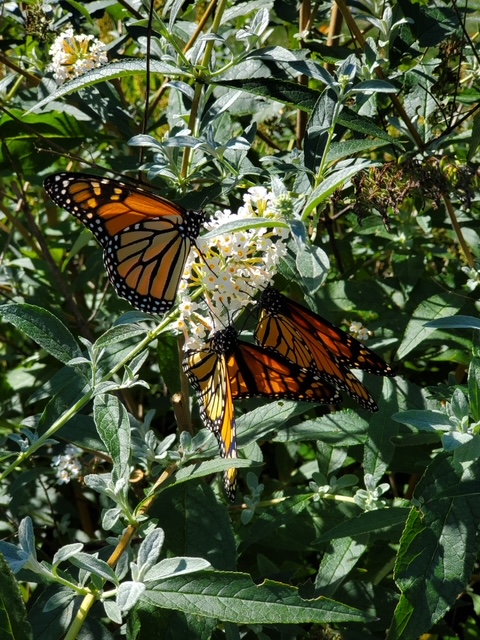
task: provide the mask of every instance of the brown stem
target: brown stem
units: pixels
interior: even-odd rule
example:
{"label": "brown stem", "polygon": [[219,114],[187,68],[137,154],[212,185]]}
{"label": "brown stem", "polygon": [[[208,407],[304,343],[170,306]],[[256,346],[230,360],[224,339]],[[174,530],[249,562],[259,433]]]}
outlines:
{"label": "brown stem", "polygon": [[[296,137],[296,144],[297,148],[301,149],[303,145],[303,142],[308,121],[308,114],[302,110],[297,110]],[[311,12],[311,4],[310,0],[303,0],[300,6],[299,17],[299,30],[301,34],[310,26]],[[298,83],[303,86],[308,86],[308,79],[306,75],[301,75],[298,79]],[[304,46],[302,37],[300,40],[300,47]]]}
{"label": "brown stem", "polygon": [[[327,46],[332,47],[338,44],[338,38],[340,34],[343,20],[342,14],[337,3],[333,1],[331,16],[329,26],[329,30],[327,40]],[[335,68],[335,64],[327,62],[325,66],[326,70],[332,73]]]}
{"label": "brown stem", "polygon": [[466,259],[468,266],[472,268],[474,267],[474,258],[466,242],[454,210],[450,199],[447,194],[443,194],[443,197],[448,214],[453,228],[455,232]]}

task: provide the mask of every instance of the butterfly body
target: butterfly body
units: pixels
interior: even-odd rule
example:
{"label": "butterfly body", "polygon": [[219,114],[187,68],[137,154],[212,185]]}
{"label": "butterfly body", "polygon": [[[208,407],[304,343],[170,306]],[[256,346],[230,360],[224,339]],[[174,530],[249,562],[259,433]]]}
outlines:
{"label": "butterfly body", "polygon": [[44,184],[46,190],[55,202],[75,216],[93,233],[103,249],[104,262],[109,278],[118,294],[129,301],[134,307],[142,311],[161,314],[166,312],[173,306],[180,278],[191,247],[196,241],[205,218],[203,212],[187,211],[178,205],[138,187],[133,187],[118,181],[81,173],[60,173],[47,177]]}
{"label": "butterfly body", "polygon": [[255,334],[257,343],[282,355],[292,362],[304,368],[314,365],[317,369],[319,377],[339,389],[345,391],[365,408],[376,412],[378,408],[370,393],[349,368],[355,368],[379,375],[394,376],[394,372],[386,362],[357,340],[317,314],[287,298],[272,287],[267,287],[262,293],[260,301],[262,312]]}
{"label": "butterfly body", "polygon": [[[338,404],[342,401],[341,394],[318,377],[315,367],[303,368],[274,353],[256,345],[238,339],[235,328],[229,325],[226,329],[216,332],[202,349],[188,351],[183,360],[183,368],[197,395],[200,413],[203,422],[216,436],[220,446],[221,456],[227,458],[237,458],[236,439],[236,426],[234,414],[233,400],[259,396],[275,399],[290,399],[321,403]],[[227,494],[232,498],[235,492],[236,469],[231,469],[226,472],[225,483]]]}

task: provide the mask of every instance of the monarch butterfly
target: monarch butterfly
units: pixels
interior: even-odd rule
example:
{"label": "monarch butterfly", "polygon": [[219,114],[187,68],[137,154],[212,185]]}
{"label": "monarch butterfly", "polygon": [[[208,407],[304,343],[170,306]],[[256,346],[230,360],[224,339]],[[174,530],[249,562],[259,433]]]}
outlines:
{"label": "monarch butterfly", "polygon": [[195,242],[205,218],[203,212],[188,211],[176,204],[142,189],[130,186],[119,181],[81,173],[59,173],[47,177],[44,182],[45,189],[54,202],[71,213],[91,230],[103,249],[104,262],[108,276],[118,295],[128,300],[132,306],[142,311],[161,314],[166,312],[173,306],[178,286],[190,248]]}
{"label": "monarch butterfly", "polygon": [[355,368],[379,375],[394,376],[394,371],[386,362],[357,340],[315,313],[291,300],[269,285],[263,292],[260,299],[261,315],[255,333],[256,342],[266,348],[274,350],[301,367],[310,367],[314,362],[318,370],[319,376],[330,384],[348,393],[365,408],[371,411],[378,411],[378,406],[366,388],[349,369]]}
{"label": "monarch butterfly", "polygon": [[[237,458],[236,429],[233,404],[233,400],[257,396],[262,396],[272,399],[286,398],[321,403],[338,404],[343,400],[336,389],[319,379],[313,367],[303,368],[272,352],[255,345],[239,340],[237,332],[231,324],[226,329],[216,332],[203,348],[186,352],[183,362],[183,368],[198,397],[200,414],[203,422],[215,435],[219,443],[221,456],[225,458]],[[234,499],[237,470],[233,468],[225,472],[225,489],[230,499]]]}

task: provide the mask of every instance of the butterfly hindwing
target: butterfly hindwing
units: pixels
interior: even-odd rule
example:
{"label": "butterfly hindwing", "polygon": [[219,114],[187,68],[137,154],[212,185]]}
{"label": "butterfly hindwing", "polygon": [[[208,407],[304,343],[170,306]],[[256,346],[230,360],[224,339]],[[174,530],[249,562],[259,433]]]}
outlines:
{"label": "butterfly hindwing", "polygon": [[[212,338],[202,349],[186,351],[183,361],[183,368],[197,396],[200,415],[205,426],[214,433],[219,444],[221,456],[225,458],[237,458],[236,439],[236,426],[231,388],[227,371],[226,354],[218,349],[218,345]],[[230,468],[224,474],[225,489],[229,498],[233,501],[235,492],[237,468]]]}
{"label": "butterfly hindwing", "polygon": [[178,286],[191,245],[195,243],[204,219],[203,212],[187,211],[174,203],[137,187],[133,187],[119,181],[80,173],[60,173],[47,177],[44,183],[45,189],[53,200],[80,220],[93,233],[103,249],[105,267],[110,280],[118,294],[129,301],[134,307],[142,311],[156,313],[165,313],[173,306]]}
{"label": "butterfly hindwing", "polygon": [[365,408],[371,411],[377,411],[378,407],[371,395],[358,378],[349,369],[356,368],[380,375],[394,375],[393,371],[387,363],[358,341],[308,309],[288,299],[271,286],[263,291],[261,298],[261,316],[255,334],[257,342],[264,347],[275,350],[302,367],[316,366],[320,377],[338,388],[345,391]]}

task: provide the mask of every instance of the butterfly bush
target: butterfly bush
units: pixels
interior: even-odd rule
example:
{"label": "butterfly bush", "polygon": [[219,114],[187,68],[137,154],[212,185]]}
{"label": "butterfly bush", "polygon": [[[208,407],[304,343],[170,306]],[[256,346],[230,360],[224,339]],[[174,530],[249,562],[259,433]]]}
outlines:
{"label": "butterfly bush", "polygon": [[[289,232],[286,227],[247,228],[229,233],[223,233],[208,239],[198,238],[197,245],[202,257],[192,252],[187,262],[179,288],[180,301],[179,306],[180,315],[175,327],[186,334],[185,349],[199,349],[209,334],[225,327],[238,313],[252,302],[252,297],[270,283],[277,270],[280,260],[287,252],[285,241]],[[284,221],[292,207],[288,194],[277,196],[263,187],[252,187],[244,196],[244,203],[235,213],[228,209],[218,212],[204,225],[210,232],[220,228],[227,223],[238,222],[258,218],[268,218],[274,221]],[[203,299],[196,300],[199,292],[203,293]]]}
{"label": "butterfly bush", "polygon": [[59,85],[68,80],[79,76],[94,68],[100,67],[108,62],[105,45],[92,35],[78,34],[74,34],[73,28],[69,28],[56,38],[49,52],[52,57],[52,62],[48,70],[53,71],[55,80]]}

